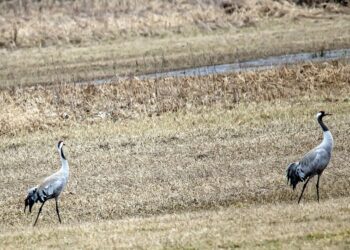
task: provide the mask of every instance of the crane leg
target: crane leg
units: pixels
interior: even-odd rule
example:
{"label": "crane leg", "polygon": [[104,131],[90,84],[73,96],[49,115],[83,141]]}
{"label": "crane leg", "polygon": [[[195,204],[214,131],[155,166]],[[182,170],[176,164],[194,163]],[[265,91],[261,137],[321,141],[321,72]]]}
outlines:
{"label": "crane leg", "polygon": [[319,203],[319,186],[320,176],[321,176],[319,173],[316,186],[317,192],[317,200]]}
{"label": "crane leg", "polygon": [[302,190],[301,194],[299,198],[298,203],[299,204],[303,195],[305,189],[310,179],[309,177],[304,184]]}
{"label": "crane leg", "polygon": [[56,210],[58,217],[60,224],[61,222],[61,220],[59,212],[58,203],[58,199],[57,198],[55,199],[56,203]]}
{"label": "crane leg", "polygon": [[45,202],[46,201],[44,201],[41,206],[39,210],[35,221],[33,227],[35,226],[38,220],[40,214],[42,210],[43,205],[44,207]]}

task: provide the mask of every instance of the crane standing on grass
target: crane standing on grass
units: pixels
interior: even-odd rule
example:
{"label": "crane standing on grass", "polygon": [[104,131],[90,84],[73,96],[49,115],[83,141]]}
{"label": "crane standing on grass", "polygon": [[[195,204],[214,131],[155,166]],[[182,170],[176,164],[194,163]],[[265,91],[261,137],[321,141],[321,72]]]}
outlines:
{"label": "crane standing on grass", "polygon": [[301,194],[299,198],[298,203],[299,203],[303,195],[305,189],[309,181],[313,176],[317,175],[318,177],[316,186],[317,192],[317,199],[319,203],[319,185],[320,177],[327,166],[330,160],[333,147],[333,138],[331,133],[323,122],[322,118],[327,115],[331,115],[324,112],[325,111],[321,111],[317,113],[317,120],[321,127],[323,131],[323,139],[322,143],[310,151],[298,162],[291,163],[288,167],[287,172],[287,178],[294,190],[298,182],[302,182],[306,181],[303,186]]}
{"label": "crane standing on grass", "polygon": [[50,199],[55,198],[56,204],[56,210],[60,224],[61,220],[59,212],[58,203],[58,198],[61,193],[65,187],[67,183],[69,175],[69,167],[68,162],[64,155],[63,150],[64,145],[63,141],[59,141],[57,147],[60,156],[61,162],[61,166],[60,170],[48,177],[39,185],[28,190],[28,194],[25,200],[25,204],[24,213],[26,209],[28,205],[30,214],[32,207],[36,202],[40,201],[42,204],[40,208],[33,226],[35,226],[44,205],[46,201]]}

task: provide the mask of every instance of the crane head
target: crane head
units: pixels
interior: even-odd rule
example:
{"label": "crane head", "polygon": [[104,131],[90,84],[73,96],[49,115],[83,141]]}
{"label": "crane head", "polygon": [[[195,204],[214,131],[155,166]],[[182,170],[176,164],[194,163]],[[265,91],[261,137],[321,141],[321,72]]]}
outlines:
{"label": "crane head", "polygon": [[59,150],[65,145],[63,141],[60,140],[57,145],[58,150]]}
{"label": "crane head", "polygon": [[324,111],[319,111],[317,114],[317,118],[324,118],[322,117],[329,115],[333,115],[329,113],[327,113]]}

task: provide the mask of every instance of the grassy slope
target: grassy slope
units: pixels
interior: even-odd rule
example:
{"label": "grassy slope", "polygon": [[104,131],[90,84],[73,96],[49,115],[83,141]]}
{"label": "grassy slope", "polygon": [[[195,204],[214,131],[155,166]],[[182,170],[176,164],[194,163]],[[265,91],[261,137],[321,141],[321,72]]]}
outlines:
{"label": "grassy slope", "polygon": [[[282,247],[291,244],[295,247],[332,246],[346,246],[349,233],[348,198],[349,180],[348,166],[349,144],[348,126],[349,122],[349,66],[340,64],[324,64],[299,66],[265,72],[176,80],[120,83],[116,85],[93,87],[61,87],[74,95],[59,95],[59,88],[41,88],[23,89],[8,96],[2,91],[6,113],[0,113],[2,130],[12,128],[2,138],[0,161],[1,176],[0,217],[2,223],[0,241],[3,246],[24,246],[29,242],[31,246],[53,246],[75,244],[154,248],[207,247]],[[321,134],[314,117],[315,112],[323,109],[336,114],[330,119],[326,119],[336,141],[332,163],[321,178],[321,203],[315,203],[315,184],[311,182],[302,205],[296,206],[297,194],[286,185],[284,172],[288,163],[297,159],[321,139]],[[57,227],[53,201],[46,205],[37,230],[29,228],[35,217],[23,215],[23,191],[59,166],[53,144],[62,137],[67,143],[66,154],[71,164],[71,176],[69,184],[61,200],[62,214],[65,224]],[[124,105],[124,113],[113,116],[103,114]],[[62,111],[69,113],[69,119],[59,118]],[[169,101],[175,110],[164,109]],[[12,112],[12,123],[5,124]],[[61,98],[58,103],[51,93]],[[117,95],[117,99],[111,100],[109,95]],[[156,99],[152,99],[152,93],[158,93]]]}

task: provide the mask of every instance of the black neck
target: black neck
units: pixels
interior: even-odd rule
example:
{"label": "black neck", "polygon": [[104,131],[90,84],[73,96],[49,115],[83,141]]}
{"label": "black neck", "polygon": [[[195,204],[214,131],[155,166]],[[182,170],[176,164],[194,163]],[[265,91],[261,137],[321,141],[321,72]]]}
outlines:
{"label": "black neck", "polygon": [[322,119],[323,117],[324,116],[319,116],[318,119],[318,121],[323,131],[325,132],[329,130],[325,124],[324,124]]}
{"label": "black neck", "polygon": [[64,155],[63,149],[62,147],[60,151],[61,156],[65,161],[66,159]]}

